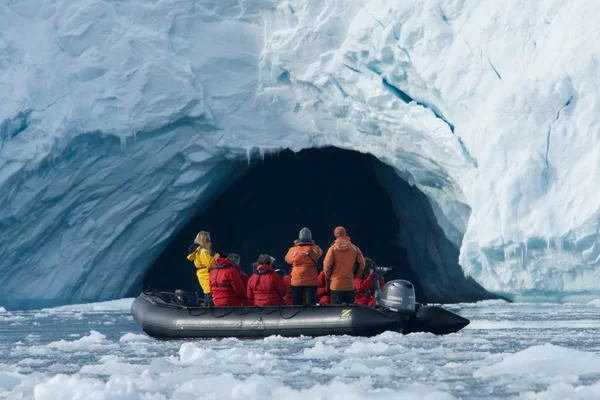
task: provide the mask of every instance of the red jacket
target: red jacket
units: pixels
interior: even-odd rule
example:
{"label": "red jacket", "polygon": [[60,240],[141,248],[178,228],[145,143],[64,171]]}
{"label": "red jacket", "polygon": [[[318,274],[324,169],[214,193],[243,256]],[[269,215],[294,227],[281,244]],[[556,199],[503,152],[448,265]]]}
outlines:
{"label": "red jacket", "polygon": [[217,307],[228,306],[233,306],[248,305],[246,294],[246,289],[243,283],[238,270],[232,262],[224,258],[216,258],[214,262],[214,267],[210,273],[209,280],[213,302]]}
{"label": "red jacket", "polygon": [[291,292],[291,275],[286,275],[283,279],[284,284],[286,289],[286,294],[284,298],[286,306],[287,305],[293,305],[293,298]]}
{"label": "red jacket", "polygon": [[317,295],[318,300],[319,304],[326,305],[330,305],[330,291],[325,273],[321,271],[318,276]]}
{"label": "red jacket", "polygon": [[[354,280],[355,294],[355,303],[362,305],[375,306],[374,289],[374,283],[373,276],[374,275],[370,274],[365,277],[359,277]],[[381,289],[384,285],[384,280],[380,276],[379,280]]]}
{"label": "red jacket", "polygon": [[255,306],[268,306],[285,305],[283,298],[286,294],[286,287],[281,277],[275,272],[271,266],[267,265],[259,265],[256,269],[256,273],[251,276],[247,288],[247,296],[250,301],[254,301]]}

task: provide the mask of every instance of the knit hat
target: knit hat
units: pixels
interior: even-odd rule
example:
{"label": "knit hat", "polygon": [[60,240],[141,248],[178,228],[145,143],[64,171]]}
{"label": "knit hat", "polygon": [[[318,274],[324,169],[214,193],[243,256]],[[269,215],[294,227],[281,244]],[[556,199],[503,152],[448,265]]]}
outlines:
{"label": "knit hat", "polygon": [[337,238],[345,236],[347,236],[347,234],[345,228],[341,226],[339,226],[335,228],[334,232],[334,236]]}
{"label": "knit hat", "polygon": [[234,253],[227,255],[227,260],[231,261],[232,262],[238,266],[240,265],[240,256]]}
{"label": "knit hat", "polygon": [[257,262],[259,266],[260,265],[271,265],[272,261],[270,256],[266,254],[261,254],[258,258]]}
{"label": "knit hat", "polygon": [[299,233],[299,241],[302,242],[308,242],[312,241],[312,235],[311,230],[305,227],[301,229]]}

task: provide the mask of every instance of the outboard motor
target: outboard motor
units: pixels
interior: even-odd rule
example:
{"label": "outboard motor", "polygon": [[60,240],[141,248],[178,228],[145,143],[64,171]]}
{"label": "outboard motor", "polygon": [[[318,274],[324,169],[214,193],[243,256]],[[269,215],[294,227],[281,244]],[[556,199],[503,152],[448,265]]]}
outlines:
{"label": "outboard motor", "polygon": [[403,280],[394,280],[385,284],[384,288],[381,291],[377,304],[382,307],[394,312],[405,313],[414,313],[415,309],[415,293],[414,286],[410,282]]}

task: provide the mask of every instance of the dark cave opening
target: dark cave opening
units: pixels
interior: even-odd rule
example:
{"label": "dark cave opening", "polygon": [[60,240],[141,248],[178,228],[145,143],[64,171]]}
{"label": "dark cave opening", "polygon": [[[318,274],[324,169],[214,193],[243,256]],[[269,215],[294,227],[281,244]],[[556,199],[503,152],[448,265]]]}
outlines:
{"label": "dark cave opening", "polygon": [[[188,248],[198,231],[205,230],[211,232],[215,250],[240,254],[244,271],[250,273],[252,264],[262,252],[274,257],[287,269],[283,258],[301,228],[305,226],[311,229],[315,241],[326,251],[333,240],[333,231],[336,226],[344,225],[353,242],[379,265],[394,267],[393,271],[386,274],[385,279],[407,279],[415,285],[418,300],[445,302],[478,300],[492,297],[473,281],[462,276],[458,262],[458,249],[446,239],[439,227],[426,220],[434,217],[425,195],[396,176],[394,182],[394,201],[399,202],[398,192],[425,211],[423,216],[415,215],[412,209],[397,211],[386,187],[381,184],[382,176],[392,176],[394,170],[371,155],[330,147],[304,150],[297,153],[287,150],[268,156],[263,160],[254,160],[246,173],[231,184],[215,201],[192,218],[175,236],[152,265],[143,282],[144,287],[171,291],[175,289],[200,290],[193,264],[186,259]],[[423,244],[421,251],[409,253],[409,249],[402,245],[402,236],[411,244],[415,234],[400,229],[411,229],[415,231],[438,230],[421,234],[434,244]],[[457,271],[446,271],[448,258],[454,258],[451,267]],[[403,212],[411,214],[409,222],[401,220]]]}

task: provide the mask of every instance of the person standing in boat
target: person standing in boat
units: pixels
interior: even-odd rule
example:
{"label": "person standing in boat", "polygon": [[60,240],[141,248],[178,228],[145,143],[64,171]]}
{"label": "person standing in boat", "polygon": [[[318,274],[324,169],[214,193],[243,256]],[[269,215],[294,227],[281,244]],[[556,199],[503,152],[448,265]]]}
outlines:
{"label": "person standing in boat", "polygon": [[[365,260],[359,248],[351,242],[344,227],[338,226],[334,231],[335,241],[328,250],[324,262],[324,268],[325,276],[330,280],[331,298],[331,305],[346,303],[350,304],[354,302],[354,279],[362,275],[365,267]],[[358,271],[354,272],[355,263],[359,266]]]}
{"label": "person standing in boat", "polygon": [[286,288],[282,278],[273,269],[271,265],[272,259],[270,256],[263,254],[258,259],[256,271],[250,278],[247,289],[247,297],[249,301],[253,301],[255,306],[272,306],[285,305],[284,297],[286,294]]}
{"label": "person standing in boat", "polygon": [[[355,296],[354,301],[357,304],[364,305],[372,307],[375,306],[375,288],[374,273],[375,263],[369,258],[365,258],[365,265],[364,272],[361,276],[357,277],[354,281]],[[380,288],[384,287],[384,281],[382,277],[379,277]]]}
{"label": "person standing in boat", "polygon": [[326,276],[324,271],[321,271],[318,276],[318,280],[317,295],[319,304],[324,305],[328,305],[331,303],[330,298],[330,293],[329,282]]}
{"label": "person standing in boat", "polygon": [[294,305],[303,305],[303,295],[307,296],[305,304],[315,305],[317,302],[317,298],[316,294],[317,290],[318,266],[317,262],[323,253],[322,249],[313,242],[311,231],[305,227],[300,231],[298,239],[292,248],[290,248],[285,258],[286,262],[291,265],[291,290]]}
{"label": "person standing in boat", "polygon": [[212,300],[215,306],[219,307],[232,306],[247,306],[252,304],[247,300],[246,288],[243,284],[240,274],[235,264],[226,258],[219,257],[214,259],[214,266],[210,273],[209,281],[212,296]]}
{"label": "person standing in boat", "polygon": [[204,294],[204,302],[206,306],[212,303],[211,291],[209,281],[209,276],[214,264],[214,259],[220,256],[212,251],[212,243],[210,233],[205,231],[201,231],[197,235],[192,245],[189,249],[187,259],[193,262],[197,269],[196,274],[200,285]]}

